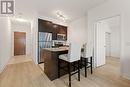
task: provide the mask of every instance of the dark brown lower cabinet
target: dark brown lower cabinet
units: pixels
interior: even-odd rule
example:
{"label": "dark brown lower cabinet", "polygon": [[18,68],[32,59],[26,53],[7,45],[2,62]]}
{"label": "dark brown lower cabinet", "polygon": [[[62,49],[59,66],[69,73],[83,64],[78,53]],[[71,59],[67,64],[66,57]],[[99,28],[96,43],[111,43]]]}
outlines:
{"label": "dark brown lower cabinet", "polygon": [[[50,80],[54,80],[58,78],[58,58],[60,54],[63,54],[68,53],[68,50],[62,51],[55,51],[43,50],[44,60],[44,71],[46,75],[47,75]],[[66,74],[68,72],[61,71],[61,76]],[[62,64],[63,66],[66,65],[63,61]]]}

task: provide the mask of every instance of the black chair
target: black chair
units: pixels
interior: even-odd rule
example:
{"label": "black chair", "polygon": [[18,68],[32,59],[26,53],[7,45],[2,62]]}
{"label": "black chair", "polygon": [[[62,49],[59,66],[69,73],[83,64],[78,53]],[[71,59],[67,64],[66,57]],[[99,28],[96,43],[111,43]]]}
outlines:
{"label": "black chair", "polygon": [[84,44],[84,50],[81,54],[81,67],[85,67],[85,77],[87,77],[87,68],[91,68],[91,74],[93,74],[93,65],[92,67],[93,63],[93,45],[91,44]]}

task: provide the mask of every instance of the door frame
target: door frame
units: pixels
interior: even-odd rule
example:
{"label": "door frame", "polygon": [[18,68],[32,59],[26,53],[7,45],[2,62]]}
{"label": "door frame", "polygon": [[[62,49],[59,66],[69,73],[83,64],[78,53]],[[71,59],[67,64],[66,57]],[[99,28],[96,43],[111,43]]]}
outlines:
{"label": "door frame", "polygon": [[26,35],[26,44],[25,53],[26,56],[27,52],[27,32],[21,31],[12,31],[12,36],[11,34],[12,38],[12,49],[11,47],[12,51],[12,56],[16,56],[14,54],[14,33],[17,32],[25,33]]}
{"label": "door frame", "polygon": [[[116,17],[119,17],[120,21],[119,20],[120,24],[119,28],[120,32],[120,47],[122,50],[122,33],[123,35],[122,30],[122,18],[121,14],[117,14],[119,15],[116,15],[104,18],[96,20],[93,25],[93,30],[94,28],[93,32],[94,32],[93,38],[94,42],[93,40],[94,44],[94,50],[96,47],[96,27],[97,29],[96,24],[100,21],[107,20],[108,19]],[[94,51],[94,67],[97,67],[97,62],[95,49]],[[123,55],[121,49],[120,51],[120,63],[122,59],[122,57]],[[121,64],[120,66],[120,72],[121,70]]]}

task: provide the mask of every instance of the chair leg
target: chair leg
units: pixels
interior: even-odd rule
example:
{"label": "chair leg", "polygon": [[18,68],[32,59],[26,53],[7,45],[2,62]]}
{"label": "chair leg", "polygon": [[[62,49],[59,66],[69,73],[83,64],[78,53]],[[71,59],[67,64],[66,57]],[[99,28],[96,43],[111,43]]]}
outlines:
{"label": "chair leg", "polygon": [[68,67],[69,79],[69,87],[71,87],[71,63],[68,63]]}
{"label": "chair leg", "polygon": [[84,60],[85,66],[85,77],[87,77],[87,59],[85,57],[85,62]]}
{"label": "chair leg", "polygon": [[93,74],[92,63],[92,58],[91,56],[90,61],[91,65],[90,63],[91,69],[91,74]]}
{"label": "chair leg", "polygon": [[60,59],[58,59],[58,78],[60,78]]}
{"label": "chair leg", "polygon": [[75,61],[74,63],[74,72],[75,70]]}
{"label": "chair leg", "polygon": [[80,61],[78,61],[78,81],[80,81]]}
{"label": "chair leg", "polygon": [[83,65],[82,67],[82,63],[83,61],[81,56],[80,63],[80,67],[82,70]]}

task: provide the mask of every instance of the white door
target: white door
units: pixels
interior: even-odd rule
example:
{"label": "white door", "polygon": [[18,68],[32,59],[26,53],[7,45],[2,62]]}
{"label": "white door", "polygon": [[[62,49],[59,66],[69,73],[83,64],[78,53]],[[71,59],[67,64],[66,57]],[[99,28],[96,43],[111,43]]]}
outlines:
{"label": "white door", "polygon": [[95,32],[95,56],[96,60],[95,58],[96,62],[96,67],[97,67],[101,66],[105,64],[105,26],[103,22],[98,22],[96,23]]}
{"label": "white door", "polygon": [[111,55],[111,33],[106,32],[105,36],[106,40],[105,38],[106,42],[105,40],[106,44],[105,42],[106,46],[105,44],[106,48],[106,57],[110,57]]}

